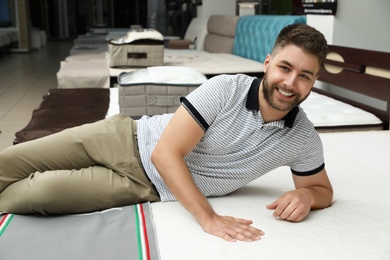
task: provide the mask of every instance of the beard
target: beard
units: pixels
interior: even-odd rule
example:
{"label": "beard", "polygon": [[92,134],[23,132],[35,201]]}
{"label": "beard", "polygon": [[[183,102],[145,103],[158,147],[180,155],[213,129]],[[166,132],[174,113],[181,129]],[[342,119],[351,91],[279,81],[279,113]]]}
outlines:
{"label": "beard", "polygon": [[279,100],[275,98],[274,97],[273,93],[279,89],[283,90],[287,89],[276,84],[274,84],[270,85],[267,79],[267,74],[266,72],[263,78],[263,85],[262,92],[265,99],[270,106],[275,109],[281,111],[285,112],[289,111],[300,104],[309,96],[310,92],[305,96],[303,98],[299,93],[288,91],[289,92],[293,93],[293,97],[290,101],[284,100]]}

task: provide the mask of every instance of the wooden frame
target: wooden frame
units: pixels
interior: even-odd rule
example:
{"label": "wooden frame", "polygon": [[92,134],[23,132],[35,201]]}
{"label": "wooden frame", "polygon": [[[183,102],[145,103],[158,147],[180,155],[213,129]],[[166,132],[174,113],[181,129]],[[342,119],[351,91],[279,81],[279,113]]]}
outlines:
{"label": "wooden frame", "polygon": [[[339,95],[317,88],[313,88],[313,91],[320,93],[350,104],[357,107],[374,114],[383,121],[383,130],[389,130],[390,114],[390,53],[376,51],[345,47],[333,45],[329,45],[329,54],[325,62],[325,68],[321,68],[319,79],[320,81],[373,98],[386,102],[386,110],[381,110],[370,105],[344,96]],[[368,68],[375,68],[376,71],[380,71],[383,75],[376,75],[368,74]],[[329,65],[340,70],[336,73],[330,72]],[[340,60],[332,58],[332,53],[343,58]]]}

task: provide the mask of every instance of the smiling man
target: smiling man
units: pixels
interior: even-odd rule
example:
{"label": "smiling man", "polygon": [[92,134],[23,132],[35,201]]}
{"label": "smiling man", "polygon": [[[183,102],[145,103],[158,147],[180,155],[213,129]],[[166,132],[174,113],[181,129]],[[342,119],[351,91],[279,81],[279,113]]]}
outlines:
{"label": "smiling man", "polygon": [[[205,196],[219,196],[227,194],[279,166],[290,166],[296,189],[288,192],[267,206],[275,217],[295,222],[300,221],[313,209],[325,208],[331,205],[333,193],[325,168],[321,141],[312,124],[298,105],[308,97],[328,52],[327,44],[322,34],[307,25],[302,24],[288,26],[282,30],[277,39],[271,55],[268,55],[264,63],[265,76],[262,80],[243,75],[224,75],[213,78],[183,100],[183,104],[170,121],[156,146],[152,155],[152,160],[158,171],[158,175],[150,176],[160,189],[161,198],[168,200],[175,198],[195,217],[205,231],[229,241],[252,241],[260,239],[264,232],[251,226],[252,221],[217,215],[209,204]],[[154,180],[153,176],[160,176]]]}
{"label": "smiling man", "polygon": [[277,218],[295,222],[303,220],[311,210],[329,207],[332,202],[333,191],[325,169],[321,139],[299,105],[309,94],[327,54],[327,44],[322,34],[310,26],[301,24],[288,26],[280,32],[272,52],[264,62],[265,74],[263,79],[242,75],[222,75],[214,77],[182,99],[182,104],[174,114],[167,114],[133,120],[125,115],[117,115],[98,122],[64,130],[59,133],[10,147],[0,153],[0,212],[24,214],[64,214],[88,212],[148,201],[179,201],[199,222],[204,231],[229,241],[258,241],[265,233],[252,225],[252,221],[229,216],[222,216],[216,213],[208,202],[207,197],[223,196],[236,190],[268,172],[281,166],[290,166],[295,189],[282,194],[267,206]]}
{"label": "smiling man", "polygon": [[[306,52],[295,45],[289,45],[284,47],[275,47],[272,56],[268,55],[264,63],[265,69],[265,74],[261,86],[263,96],[259,96],[260,102],[259,100],[260,105],[269,106],[270,108],[263,107],[265,111],[271,111],[278,112],[276,116],[285,115],[285,113],[296,107],[307,98],[315,81],[318,77],[320,66],[318,62],[318,58],[314,55]],[[275,90],[279,93],[274,93]]]}

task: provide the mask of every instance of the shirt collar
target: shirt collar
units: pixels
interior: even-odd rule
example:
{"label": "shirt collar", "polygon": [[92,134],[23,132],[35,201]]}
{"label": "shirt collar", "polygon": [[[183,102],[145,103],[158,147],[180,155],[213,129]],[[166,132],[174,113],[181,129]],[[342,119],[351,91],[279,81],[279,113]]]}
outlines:
{"label": "shirt collar", "polygon": [[[258,101],[259,89],[261,81],[259,78],[255,78],[252,83],[248,93],[246,105],[246,108],[250,110],[255,110],[259,111],[259,103]],[[299,111],[298,105],[292,109],[289,112],[282,120],[286,121],[285,122],[285,126],[292,128],[297,115]]]}

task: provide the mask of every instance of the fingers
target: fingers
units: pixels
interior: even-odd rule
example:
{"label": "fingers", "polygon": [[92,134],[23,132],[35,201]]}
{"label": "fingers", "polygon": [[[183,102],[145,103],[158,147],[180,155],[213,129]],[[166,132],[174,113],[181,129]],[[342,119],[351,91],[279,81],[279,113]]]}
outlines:
{"label": "fingers", "polygon": [[273,216],[277,218],[294,222],[298,222],[304,219],[307,214],[309,213],[310,209],[310,204],[307,199],[305,199],[302,195],[297,192],[288,192],[282,196],[277,200],[271,204],[267,205],[267,209],[274,210]]}
{"label": "fingers", "polygon": [[239,218],[234,218],[234,221],[238,223],[238,224],[249,225],[253,224],[253,221],[252,220],[248,220]]}
{"label": "fingers", "polygon": [[217,222],[214,224],[213,229],[208,232],[218,236],[229,242],[242,241],[250,242],[260,240],[264,233],[263,231],[251,226],[253,222],[250,220],[241,219],[225,216],[220,216]]}
{"label": "fingers", "polygon": [[275,210],[282,199],[282,197],[281,197],[272,203],[266,206],[267,209],[271,210]]}
{"label": "fingers", "polygon": [[264,232],[251,226],[245,225],[240,224],[235,227],[228,229],[226,233],[223,238],[228,241],[232,242],[239,241],[243,241],[250,242],[259,240],[262,238],[260,237],[264,235]]}
{"label": "fingers", "polygon": [[284,205],[281,205],[274,211],[273,216],[281,219],[290,221],[295,222],[301,221],[306,214],[304,216],[304,212],[303,208],[299,207],[299,205],[294,205],[291,203],[284,208]]}
{"label": "fingers", "polygon": [[277,206],[274,211],[273,214],[274,217],[278,217],[282,219],[286,219],[292,212],[294,210],[293,206],[290,205],[291,201],[287,200],[282,200]]}

